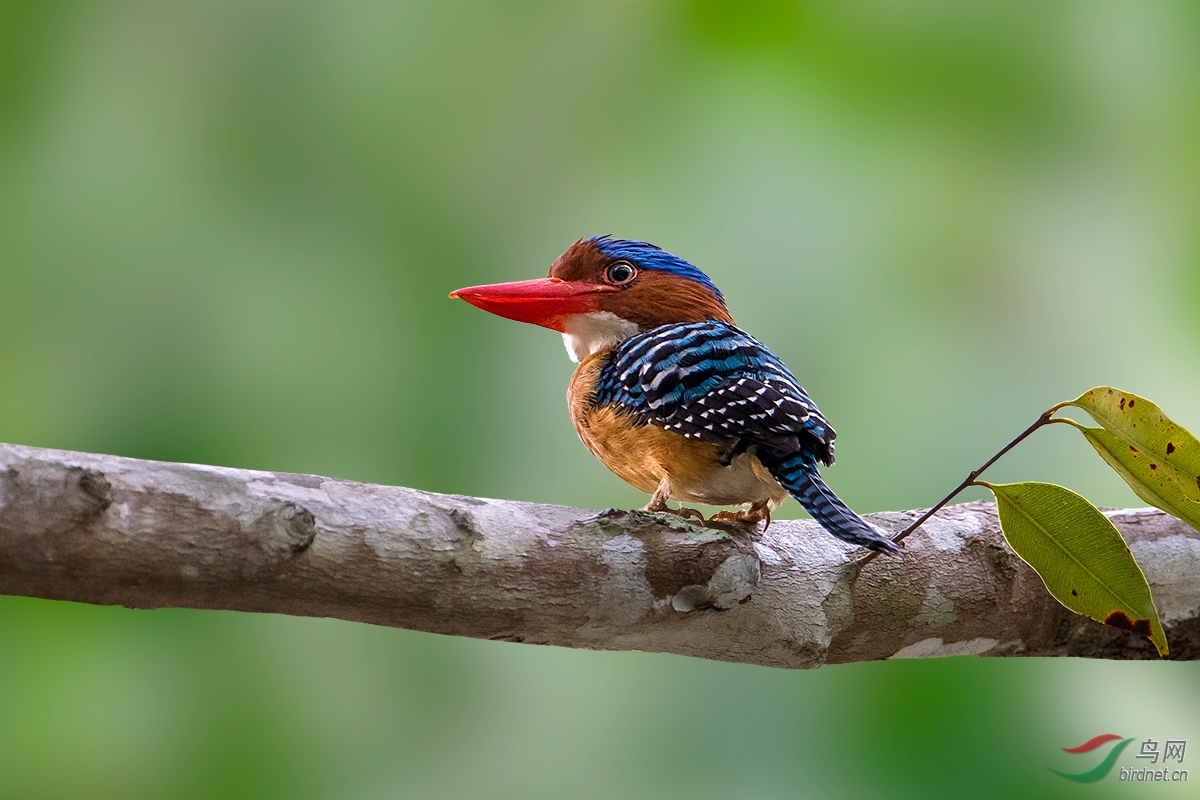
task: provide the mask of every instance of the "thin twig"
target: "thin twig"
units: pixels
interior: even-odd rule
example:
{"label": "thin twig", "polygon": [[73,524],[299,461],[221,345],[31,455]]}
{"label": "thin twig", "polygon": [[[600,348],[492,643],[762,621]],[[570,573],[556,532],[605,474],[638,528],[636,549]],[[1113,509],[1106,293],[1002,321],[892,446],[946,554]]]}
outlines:
{"label": "thin twig", "polygon": [[[923,514],[914,522],[892,539],[897,544],[915,531],[965,489],[972,485],[980,475],[1000,458],[1038,429],[1054,421],[1051,416],[1064,405],[1059,404],[1045,412],[1032,424],[980,467],[974,470],[953,490],[942,500]],[[879,552],[872,552],[857,562],[860,569],[879,556]]]}

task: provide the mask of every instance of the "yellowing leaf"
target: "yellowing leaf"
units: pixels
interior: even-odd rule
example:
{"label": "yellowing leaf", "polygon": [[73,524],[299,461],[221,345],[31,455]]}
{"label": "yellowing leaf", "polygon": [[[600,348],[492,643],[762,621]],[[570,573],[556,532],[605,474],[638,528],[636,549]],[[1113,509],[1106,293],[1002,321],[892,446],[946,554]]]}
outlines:
{"label": "yellowing leaf", "polygon": [[1004,485],[981,484],[991,489],[996,497],[1002,531],[1013,550],[1039,574],[1051,594],[1069,609],[1110,625],[1139,633],[1152,640],[1161,657],[1168,653],[1166,638],[1154,605],[1149,586],[1120,533],[1103,514],[1078,494],[1052,484],[1030,482]]}
{"label": "yellowing leaf", "polygon": [[1141,499],[1179,518],[1200,530],[1200,442],[1185,429],[1172,422],[1155,404],[1141,397],[1109,387],[1099,387],[1066,404],[1086,410],[1104,429],[1090,428],[1065,420],[1079,429],[1100,455],[1130,486]]}

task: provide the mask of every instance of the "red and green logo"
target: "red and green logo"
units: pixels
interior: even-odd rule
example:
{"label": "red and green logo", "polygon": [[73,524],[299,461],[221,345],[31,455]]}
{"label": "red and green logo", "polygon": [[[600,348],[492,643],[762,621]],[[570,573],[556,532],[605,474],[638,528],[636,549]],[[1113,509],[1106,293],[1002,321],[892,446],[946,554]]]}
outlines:
{"label": "red and green logo", "polygon": [[1086,783],[1098,781],[1108,775],[1122,751],[1134,739],[1122,737],[1114,734],[1102,734],[1091,739],[1081,745],[1071,748],[1062,748],[1066,753],[1081,754],[1091,753],[1111,742],[1120,740],[1096,766],[1089,770],[1078,773],[1068,773],[1048,767],[1054,773],[1069,780],[1080,783]]}

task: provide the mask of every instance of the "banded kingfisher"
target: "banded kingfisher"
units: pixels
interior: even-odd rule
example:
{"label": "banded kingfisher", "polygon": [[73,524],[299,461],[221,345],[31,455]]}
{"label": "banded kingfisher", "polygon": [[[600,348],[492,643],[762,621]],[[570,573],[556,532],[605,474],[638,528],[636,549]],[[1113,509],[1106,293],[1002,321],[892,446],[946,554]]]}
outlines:
{"label": "banded kingfisher", "polygon": [[[835,432],[795,377],[776,355],[736,326],[722,295],[710,278],[692,264],[649,243],[599,236],[578,240],[553,263],[546,278],[464,288],[449,295],[499,316],[560,331],[570,358],[578,364],[568,390],[569,413],[580,439],[614,474],[651,496],[646,511],[670,511],[667,500],[723,506],[749,506],[737,512],[720,511],[713,520],[770,523],[771,512],[792,495],[825,530],[845,542],[886,553],[903,549],[884,533],[851,510],[823,481],[817,465],[833,465]],[[704,518],[697,510],[682,507],[673,513]]]}

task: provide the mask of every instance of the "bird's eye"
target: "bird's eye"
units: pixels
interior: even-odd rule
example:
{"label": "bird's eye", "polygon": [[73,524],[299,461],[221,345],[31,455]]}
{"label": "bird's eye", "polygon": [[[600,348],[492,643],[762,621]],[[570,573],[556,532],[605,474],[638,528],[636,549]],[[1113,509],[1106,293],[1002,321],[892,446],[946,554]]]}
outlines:
{"label": "bird's eye", "polygon": [[607,271],[607,278],[612,284],[619,285],[626,284],[633,280],[637,273],[635,268],[627,262],[617,262],[609,267]]}

